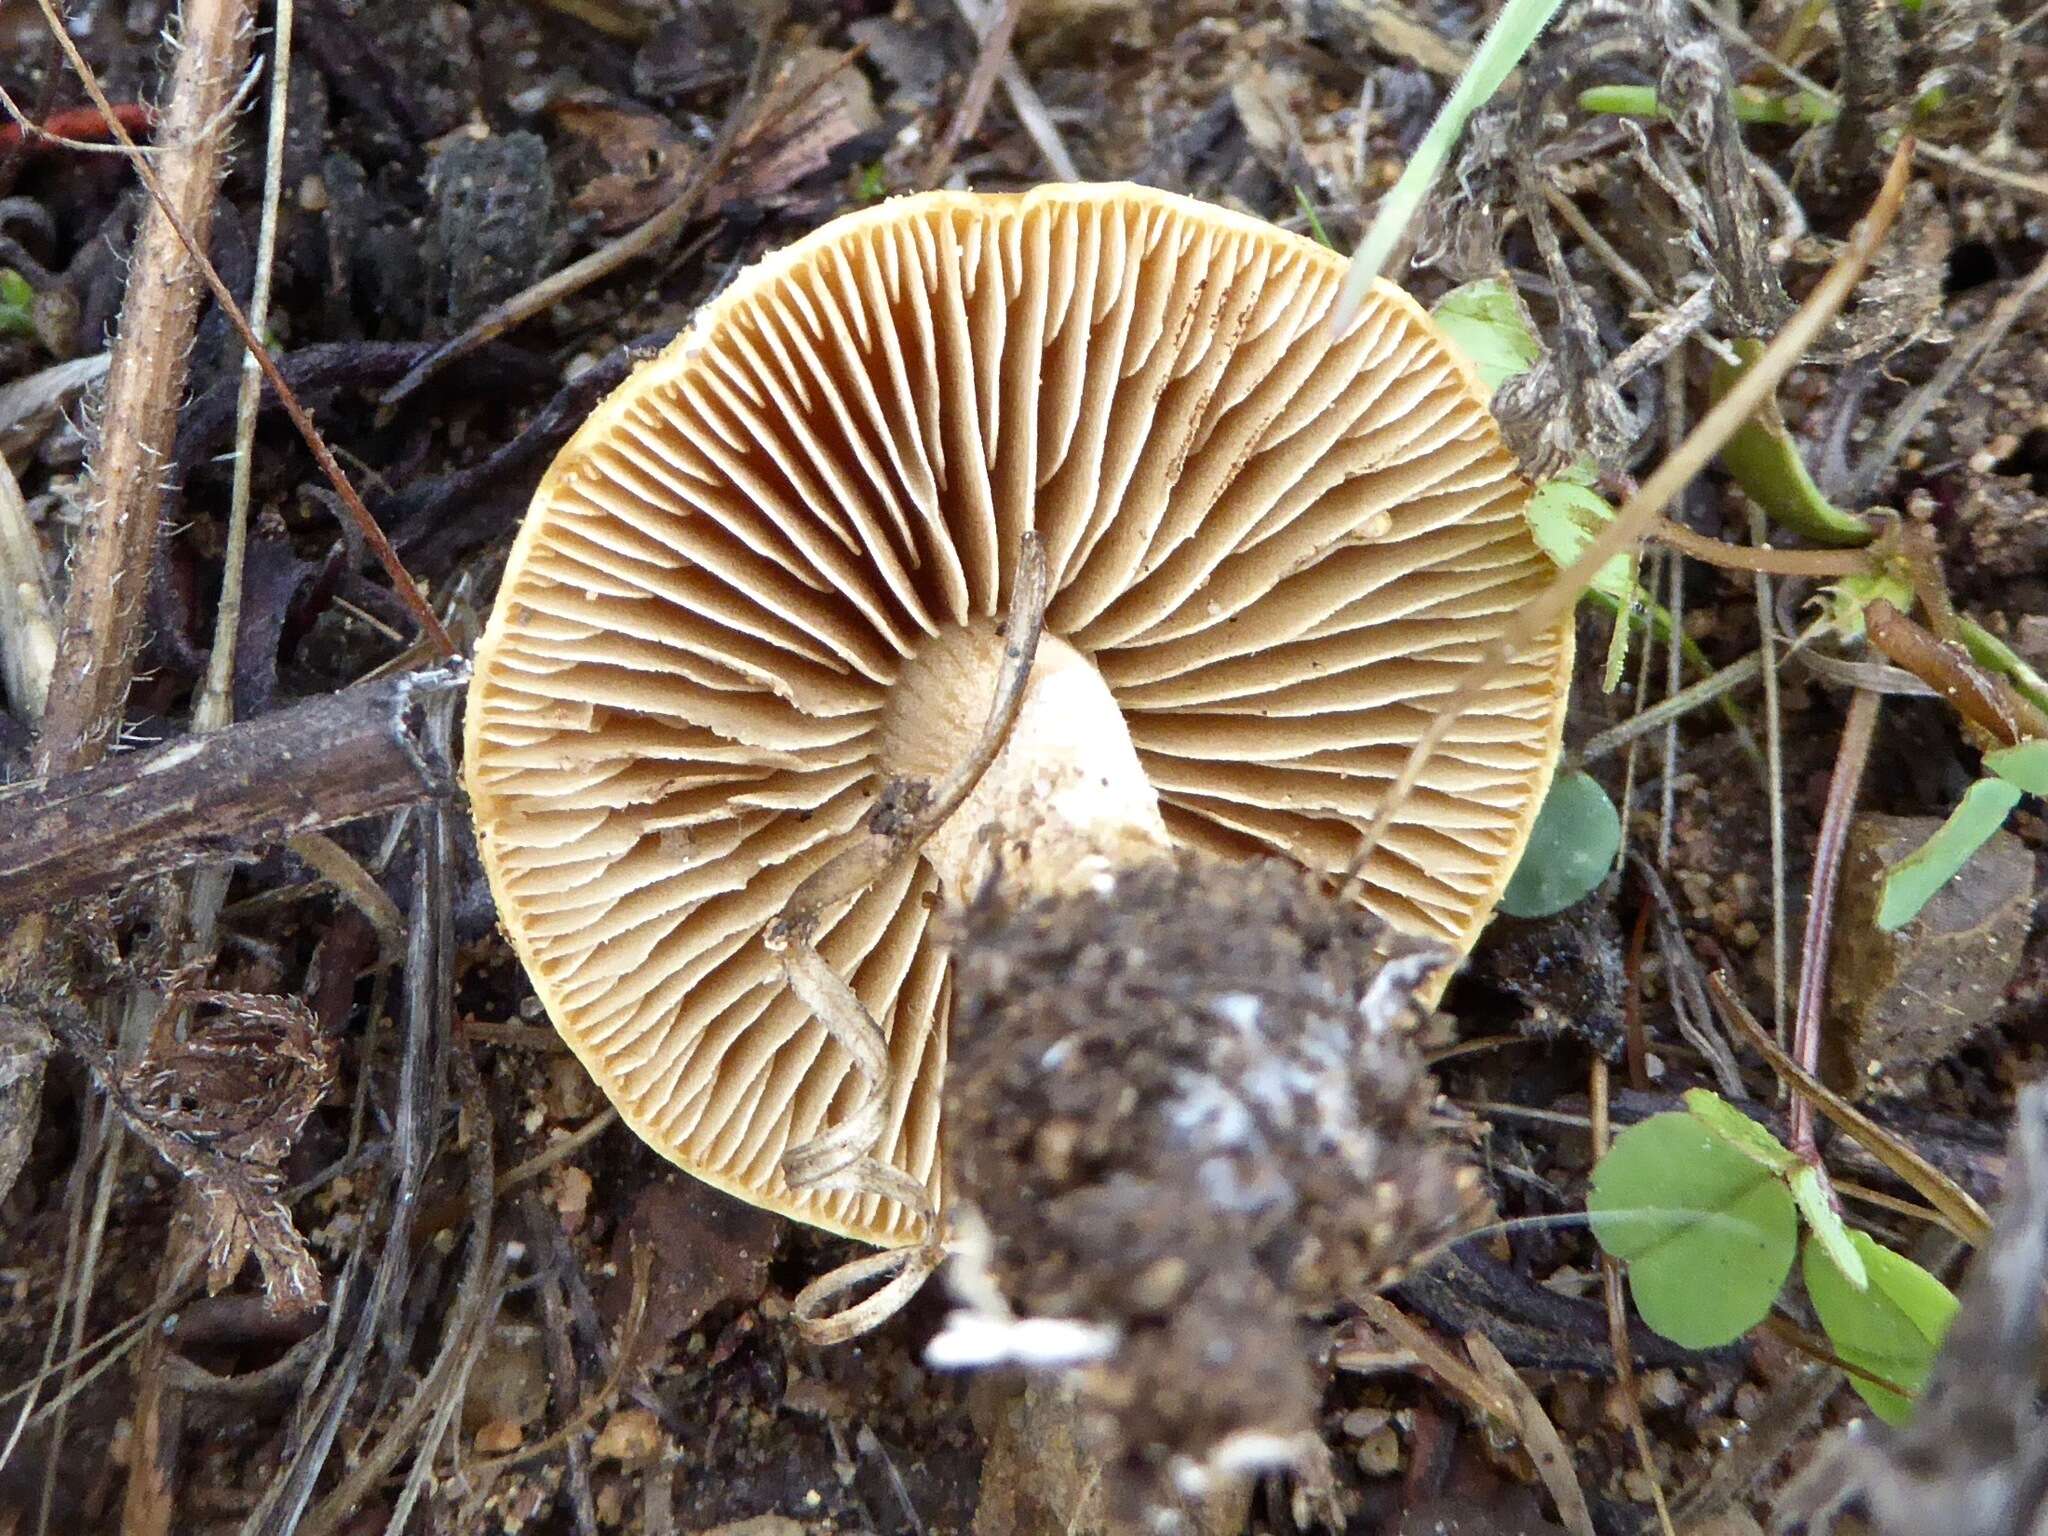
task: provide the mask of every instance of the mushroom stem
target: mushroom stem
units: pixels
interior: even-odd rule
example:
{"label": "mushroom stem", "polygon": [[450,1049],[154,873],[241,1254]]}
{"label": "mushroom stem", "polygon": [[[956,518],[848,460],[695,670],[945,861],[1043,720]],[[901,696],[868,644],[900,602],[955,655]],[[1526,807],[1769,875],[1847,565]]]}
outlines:
{"label": "mushroom stem", "polygon": [[[1013,891],[1038,895],[1074,894],[1092,887],[1113,870],[1169,856],[1171,846],[1155,792],[1132,744],[1121,710],[1092,662],[1064,640],[1049,634],[1042,637],[1009,738],[963,802],[930,836],[922,848],[949,900],[967,901],[997,876]],[[883,757],[897,773],[912,777],[965,755],[978,729],[992,679],[1001,663],[1002,640],[992,627],[949,630],[928,643],[896,685],[884,726]]]}

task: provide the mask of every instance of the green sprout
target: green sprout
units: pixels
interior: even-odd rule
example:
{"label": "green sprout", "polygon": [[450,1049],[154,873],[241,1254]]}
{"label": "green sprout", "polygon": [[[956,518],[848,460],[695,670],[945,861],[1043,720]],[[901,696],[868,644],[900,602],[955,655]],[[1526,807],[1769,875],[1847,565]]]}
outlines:
{"label": "green sprout", "polygon": [[36,333],[34,318],[35,291],[27,279],[13,269],[0,268],[0,336],[33,337]]}
{"label": "green sprout", "polygon": [[1310,234],[1317,243],[1333,251],[1337,249],[1327,232],[1315,207],[1304,190],[1297,184],[1292,188],[1297,203],[1309,226]]}
{"label": "green sprout", "polygon": [[[1812,126],[1833,122],[1840,114],[1840,103],[1809,91],[1777,96],[1754,87],[1737,85],[1732,93],[1735,118],[1742,123],[1782,126]],[[1598,114],[1660,119],[1667,115],[1654,87],[1616,84],[1595,86],[1582,90],[1578,99],[1581,109]]]}

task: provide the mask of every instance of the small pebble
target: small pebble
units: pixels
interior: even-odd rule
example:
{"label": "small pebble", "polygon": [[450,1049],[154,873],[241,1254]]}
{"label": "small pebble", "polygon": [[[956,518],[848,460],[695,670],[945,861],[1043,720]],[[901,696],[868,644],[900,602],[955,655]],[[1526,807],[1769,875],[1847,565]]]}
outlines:
{"label": "small pebble", "polygon": [[1356,1452],[1356,1461],[1361,1470],[1370,1477],[1389,1477],[1400,1470],[1402,1458],[1400,1438],[1391,1425],[1386,1425],[1363,1439]]}
{"label": "small pebble", "polygon": [[1391,1413],[1383,1408],[1360,1408],[1347,1413],[1341,1423],[1342,1430],[1347,1439],[1364,1440],[1391,1422]]}
{"label": "small pebble", "polygon": [[514,1451],[522,1444],[523,1437],[520,1425],[508,1419],[497,1419],[486,1423],[475,1433],[474,1446],[478,1454],[490,1456],[502,1455]]}
{"label": "small pebble", "polygon": [[1685,1398],[1685,1388],[1675,1372],[1669,1369],[1661,1369],[1648,1373],[1640,1378],[1641,1396],[1644,1401],[1653,1405],[1667,1408],[1676,1406]]}
{"label": "small pebble", "polygon": [[592,1452],[597,1459],[629,1462],[650,1460],[662,1450],[663,1438],[659,1423],[651,1412],[643,1408],[630,1408],[613,1415],[594,1441]]}

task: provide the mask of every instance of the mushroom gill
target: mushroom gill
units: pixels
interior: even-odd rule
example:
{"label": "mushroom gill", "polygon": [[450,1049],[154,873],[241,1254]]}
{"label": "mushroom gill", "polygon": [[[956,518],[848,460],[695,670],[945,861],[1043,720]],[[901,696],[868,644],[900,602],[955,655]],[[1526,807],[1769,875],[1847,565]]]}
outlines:
{"label": "mushroom gill", "polygon": [[[864,825],[882,775],[944,766],[951,736],[979,724],[1027,530],[1043,549],[1052,591],[1032,695],[1057,668],[1134,760],[1173,842],[1231,859],[1278,853],[1314,871],[1343,870],[1378,799],[1445,696],[1548,571],[1522,520],[1528,491],[1470,372],[1411,298],[1381,283],[1345,336],[1328,335],[1345,263],[1317,245],[1234,213],[1135,186],[1053,186],[1014,196],[938,193],[892,201],[838,220],[751,268],[593,414],[541,482],[478,655],[466,730],[466,780],[502,921],[554,1023],[640,1136],[709,1183],[825,1228],[890,1245],[916,1237],[917,1217],[874,1192],[788,1188],[780,1158],[837,1118],[861,1091],[846,1054],[787,989],[759,934],[798,884]],[[1363,875],[1364,904],[1395,928],[1467,949],[1511,872],[1557,756],[1571,637],[1563,625],[1518,656],[1439,748]],[[876,1156],[936,1191],[949,978],[934,922],[945,884],[922,855],[824,916],[815,941],[889,1038],[889,1116]],[[959,883],[969,856],[934,854]],[[1030,751],[1023,724],[1004,757]]]}

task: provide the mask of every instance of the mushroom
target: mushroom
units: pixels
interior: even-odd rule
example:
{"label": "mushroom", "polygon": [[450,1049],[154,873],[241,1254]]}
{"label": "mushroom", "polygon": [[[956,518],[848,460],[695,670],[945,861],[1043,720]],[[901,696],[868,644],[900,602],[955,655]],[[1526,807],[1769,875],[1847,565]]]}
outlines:
{"label": "mushroom", "polygon": [[[750,268],[594,412],[546,473],[518,538],[476,663],[466,727],[466,781],[501,922],[555,1025],[639,1136],[698,1177],[752,1202],[884,1247],[915,1242],[939,1205],[941,1092],[951,994],[942,905],[970,898],[993,870],[1033,894],[1086,891],[1116,869],[1186,849],[1238,862],[1270,854],[1336,877],[1432,713],[1549,571],[1522,518],[1529,492],[1474,375],[1409,296],[1381,282],[1341,338],[1328,334],[1343,259],[1250,217],[1142,187],[1057,185],[1011,196],[940,192],[886,202],[839,219]],[[1463,954],[1511,873],[1557,758],[1571,643],[1564,624],[1523,650],[1449,733],[1357,879],[1358,899],[1393,929]],[[865,888],[833,887],[801,934],[873,1028],[870,1050],[821,1019],[764,931],[832,861],[917,810],[921,791],[998,742],[1002,749],[912,858],[868,861]],[[789,1176],[787,1156],[870,1109],[862,1139],[895,1186]],[[1043,570],[1043,631],[1019,639],[1012,609]],[[1038,646],[1005,721],[991,707],[1034,638]]]}

